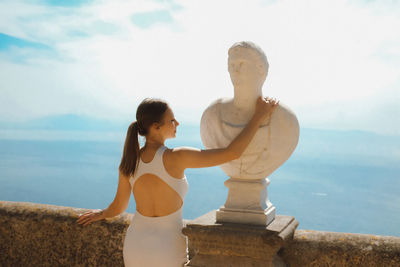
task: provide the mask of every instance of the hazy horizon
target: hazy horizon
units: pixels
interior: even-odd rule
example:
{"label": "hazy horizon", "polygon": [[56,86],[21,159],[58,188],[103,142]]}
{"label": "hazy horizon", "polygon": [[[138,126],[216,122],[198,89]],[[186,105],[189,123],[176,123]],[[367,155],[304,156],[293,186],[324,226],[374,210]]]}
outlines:
{"label": "hazy horizon", "polygon": [[22,121],[50,115],[75,114],[101,119],[128,120],[133,118],[137,104],[145,97],[157,97],[167,100],[181,121],[198,122],[204,109],[215,99],[233,96],[233,90],[227,69],[227,51],[233,43],[245,40],[253,41],[263,49],[269,61],[268,76],[263,88],[263,95],[275,97],[292,109],[297,116],[302,127],[311,128],[346,130],[354,129],[394,135],[400,135],[400,74],[398,70],[400,66],[400,15],[400,2],[359,0],[261,1],[196,1],[171,0],[163,1],[86,0],[66,1],[36,0],[3,0],[0,4],[0,121]]}

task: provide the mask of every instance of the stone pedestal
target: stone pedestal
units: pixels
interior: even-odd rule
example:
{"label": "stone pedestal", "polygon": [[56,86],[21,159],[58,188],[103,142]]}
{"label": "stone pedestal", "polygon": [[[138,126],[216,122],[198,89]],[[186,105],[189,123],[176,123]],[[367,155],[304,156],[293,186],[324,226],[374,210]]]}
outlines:
{"label": "stone pedestal", "polygon": [[[189,246],[189,256],[190,260],[186,266],[191,267],[209,267],[240,266],[244,267],[251,266],[274,266],[273,261],[277,262],[277,258],[276,254],[286,241],[291,240],[298,223],[292,216],[276,215],[275,219],[267,226],[248,225],[235,223],[216,223],[216,211],[214,210],[192,221],[188,222],[182,231],[188,238]],[[285,265],[281,261],[280,266]]]}
{"label": "stone pedestal", "polygon": [[274,220],[275,216],[275,208],[268,199],[267,191],[267,187],[270,183],[269,179],[249,180],[230,178],[224,183],[227,188],[228,186],[228,196],[225,205],[218,210],[216,214],[216,218],[217,222],[227,222],[249,224],[266,226]]}

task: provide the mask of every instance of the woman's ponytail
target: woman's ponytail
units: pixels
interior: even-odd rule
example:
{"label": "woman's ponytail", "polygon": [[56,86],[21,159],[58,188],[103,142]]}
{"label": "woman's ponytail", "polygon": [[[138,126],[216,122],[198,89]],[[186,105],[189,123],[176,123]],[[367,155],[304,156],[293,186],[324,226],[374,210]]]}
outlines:
{"label": "woman's ponytail", "polygon": [[119,167],[119,171],[128,177],[134,174],[137,166],[139,154],[139,142],[138,138],[139,128],[138,124],[135,120],[135,122],[131,123],[128,128],[124,146],[122,158]]}
{"label": "woman's ponytail", "polygon": [[137,109],[136,113],[136,117],[137,121],[131,123],[128,129],[123,152],[122,158],[119,167],[120,172],[129,177],[134,174],[138,164],[139,160],[139,150],[140,148],[138,139],[138,135],[145,136],[146,138],[149,133],[150,128],[153,123],[158,123],[162,122],[163,115],[169,107],[165,101],[157,99],[147,98],[140,103]]}

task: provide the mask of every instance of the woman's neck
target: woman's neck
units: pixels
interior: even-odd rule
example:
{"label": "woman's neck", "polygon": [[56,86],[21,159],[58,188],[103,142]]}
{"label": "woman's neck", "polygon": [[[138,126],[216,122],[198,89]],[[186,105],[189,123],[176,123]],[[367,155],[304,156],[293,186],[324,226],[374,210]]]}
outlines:
{"label": "woman's neck", "polygon": [[157,148],[164,145],[164,142],[165,140],[150,138],[146,138],[146,142],[145,143],[144,148]]}

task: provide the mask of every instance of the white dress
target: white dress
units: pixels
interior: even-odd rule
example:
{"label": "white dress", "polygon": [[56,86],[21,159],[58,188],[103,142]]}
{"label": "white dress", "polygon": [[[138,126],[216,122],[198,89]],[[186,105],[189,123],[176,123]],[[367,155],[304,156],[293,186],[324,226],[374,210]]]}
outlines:
{"label": "white dress", "polygon": [[[124,264],[128,267],[179,267],[184,265],[187,261],[187,242],[186,238],[181,232],[183,225],[182,212],[182,208],[166,216],[154,217],[145,216],[136,211],[130,225],[127,230],[124,242],[123,249]],[[161,146],[157,151],[152,161],[148,163],[144,163],[139,157],[139,163],[134,175],[129,180],[132,187],[137,179],[144,174],[153,174],[160,178],[179,194],[183,201],[188,189],[188,185],[186,177],[179,179],[171,177],[166,171],[163,163],[162,156],[167,147]]]}

